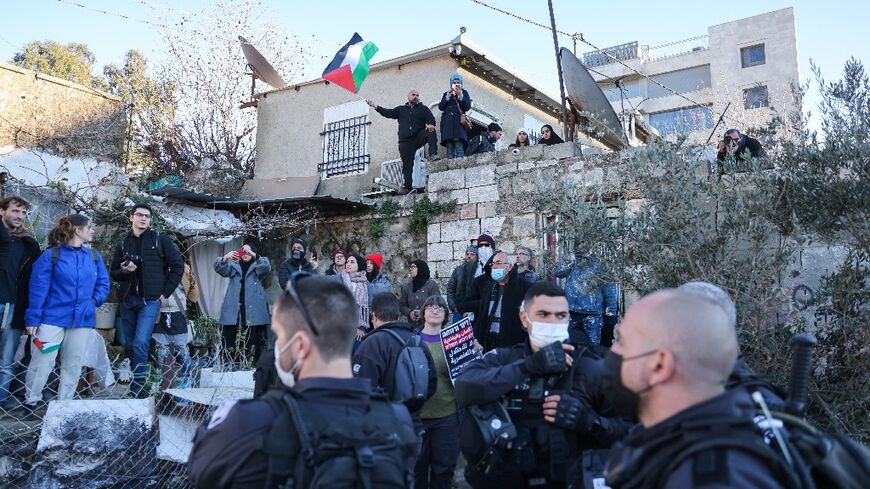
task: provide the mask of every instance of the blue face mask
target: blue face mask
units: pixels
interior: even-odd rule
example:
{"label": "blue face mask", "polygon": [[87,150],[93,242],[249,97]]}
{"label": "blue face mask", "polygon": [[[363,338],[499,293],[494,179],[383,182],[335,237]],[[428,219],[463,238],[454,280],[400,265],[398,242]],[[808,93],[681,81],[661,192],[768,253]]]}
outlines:
{"label": "blue face mask", "polygon": [[494,281],[498,282],[502,280],[506,276],[507,272],[507,270],[500,268],[492,268],[491,271],[491,276]]}

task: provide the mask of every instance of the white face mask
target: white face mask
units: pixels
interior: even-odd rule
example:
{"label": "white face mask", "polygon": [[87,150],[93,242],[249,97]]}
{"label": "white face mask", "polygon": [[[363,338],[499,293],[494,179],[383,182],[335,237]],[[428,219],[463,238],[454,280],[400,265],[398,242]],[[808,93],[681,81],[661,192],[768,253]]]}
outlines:
{"label": "white face mask", "polygon": [[554,342],[563,342],[569,338],[569,333],[568,331],[569,323],[552,323],[531,321],[532,330],[529,335],[531,344],[537,348],[542,348]]}
{"label": "white face mask", "polygon": [[280,348],[275,343],[274,357],[275,355],[274,364],[280,381],[289,388],[292,388],[295,384],[296,378],[295,378],[301,368],[301,360],[296,360],[289,371],[283,369],[280,362],[280,356],[293,342],[298,334],[298,332]]}
{"label": "white face mask", "polygon": [[478,250],[479,261],[481,264],[485,264],[493,254],[493,251],[491,247],[480,247]]}

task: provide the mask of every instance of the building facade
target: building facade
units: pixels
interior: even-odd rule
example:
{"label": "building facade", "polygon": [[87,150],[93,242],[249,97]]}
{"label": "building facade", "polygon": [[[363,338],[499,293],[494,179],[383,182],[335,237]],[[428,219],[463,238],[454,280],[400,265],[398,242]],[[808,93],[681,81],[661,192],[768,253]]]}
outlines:
{"label": "building facade", "polygon": [[638,113],[664,137],[687,134],[691,142],[705,142],[721,113],[728,107],[723,125],[743,130],[764,126],[774,116],[785,117],[798,108],[791,89],[799,85],[799,72],[795,17],[792,7],[707,27],[707,35],[657,46],[650,46],[632,42],[584,54],[583,60],[618,114]]}

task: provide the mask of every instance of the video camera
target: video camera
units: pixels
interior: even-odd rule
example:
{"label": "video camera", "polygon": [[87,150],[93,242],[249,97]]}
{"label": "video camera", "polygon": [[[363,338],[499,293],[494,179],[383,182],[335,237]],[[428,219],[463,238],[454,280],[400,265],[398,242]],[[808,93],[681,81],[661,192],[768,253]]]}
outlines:
{"label": "video camera", "polygon": [[122,266],[125,266],[131,263],[135,264],[137,267],[141,267],[142,263],[142,258],[140,255],[128,253],[125,253],[122,262]]}

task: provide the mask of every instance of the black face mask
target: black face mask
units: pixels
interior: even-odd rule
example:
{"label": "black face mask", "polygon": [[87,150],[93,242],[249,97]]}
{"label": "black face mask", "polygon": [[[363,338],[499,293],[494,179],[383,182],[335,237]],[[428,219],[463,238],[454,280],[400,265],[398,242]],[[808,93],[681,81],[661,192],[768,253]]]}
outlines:
{"label": "black face mask", "polygon": [[299,250],[293,250],[291,254],[291,258],[296,261],[302,260],[303,256],[303,252]]}
{"label": "black face mask", "polygon": [[654,350],[637,355],[625,358],[618,354],[609,350],[605,353],[602,371],[602,385],[605,396],[619,416],[630,418],[636,416],[641,394],[650,390],[652,386],[647,387],[638,392],[632,391],[623,384],[621,377],[621,367],[623,362],[636,359],[656,353],[659,350]]}

